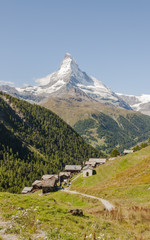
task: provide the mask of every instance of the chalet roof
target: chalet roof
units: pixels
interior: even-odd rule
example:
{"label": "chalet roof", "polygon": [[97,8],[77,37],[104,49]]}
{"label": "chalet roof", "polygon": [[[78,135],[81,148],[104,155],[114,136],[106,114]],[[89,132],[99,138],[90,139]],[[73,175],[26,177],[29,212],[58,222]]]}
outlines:
{"label": "chalet roof", "polygon": [[83,171],[85,170],[89,170],[87,169],[93,170],[93,167],[89,165],[87,167],[86,165],[83,169]]}
{"label": "chalet roof", "polygon": [[88,160],[94,162],[99,163],[105,163],[107,159],[105,158],[91,158]]}
{"label": "chalet roof", "polygon": [[66,165],[65,168],[65,170],[72,171],[81,171],[82,168],[81,165]]}
{"label": "chalet roof", "polygon": [[41,187],[42,185],[42,180],[35,180],[32,184],[32,186],[36,186]]}
{"label": "chalet roof", "polygon": [[56,180],[54,176],[53,178],[47,179],[42,181],[42,187],[55,187]]}
{"label": "chalet roof", "polygon": [[126,148],[123,152],[124,154],[128,154],[133,152],[133,150],[126,150]]}
{"label": "chalet roof", "polygon": [[63,176],[70,177],[71,172],[60,172],[59,175],[59,177]]}
{"label": "chalet roof", "polygon": [[23,188],[22,193],[27,193],[32,191],[33,187],[24,187],[24,190]]}
{"label": "chalet roof", "polygon": [[50,175],[46,174],[48,175],[44,175],[42,176],[42,180],[52,179],[50,178],[55,177],[56,180],[58,180],[58,175],[55,174],[51,175],[53,174]]}
{"label": "chalet roof", "polygon": [[96,166],[96,162],[94,161],[87,161],[86,160],[85,165],[92,165],[90,166],[94,167]]}

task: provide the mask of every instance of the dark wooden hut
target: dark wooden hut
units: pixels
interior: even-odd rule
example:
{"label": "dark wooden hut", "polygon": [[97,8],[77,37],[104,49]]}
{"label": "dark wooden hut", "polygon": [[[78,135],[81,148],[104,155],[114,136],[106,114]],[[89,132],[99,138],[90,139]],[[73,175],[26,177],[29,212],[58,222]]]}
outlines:
{"label": "dark wooden hut", "polygon": [[46,193],[55,191],[57,187],[56,180],[56,179],[54,176],[49,179],[43,180],[42,183],[42,187],[43,193]]}

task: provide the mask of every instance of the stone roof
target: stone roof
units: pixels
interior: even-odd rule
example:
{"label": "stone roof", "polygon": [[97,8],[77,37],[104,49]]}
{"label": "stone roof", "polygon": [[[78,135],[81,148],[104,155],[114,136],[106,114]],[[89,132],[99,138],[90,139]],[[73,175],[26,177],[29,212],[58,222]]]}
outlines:
{"label": "stone roof", "polygon": [[42,187],[55,187],[56,180],[54,176],[53,178],[47,179],[42,181]]}
{"label": "stone roof", "polygon": [[42,176],[42,180],[52,179],[50,178],[55,177],[56,180],[58,180],[58,175],[55,174],[51,175],[53,174],[50,175],[46,174],[48,175],[44,175]]}
{"label": "stone roof", "polygon": [[83,169],[83,171],[86,170],[91,169],[89,170],[93,170],[93,167],[88,165],[89,166],[85,166]]}
{"label": "stone roof", "polygon": [[107,159],[105,158],[91,158],[88,160],[94,162],[99,163],[105,163]]}
{"label": "stone roof", "polygon": [[59,175],[59,177],[63,176],[70,177],[71,172],[60,172]]}
{"label": "stone roof", "polygon": [[96,166],[96,162],[94,161],[87,161],[86,160],[85,165],[92,165],[90,166],[94,167]]}
{"label": "stone roof", "polygon": [[82,168],[81,165],[66,165],[65,168],[65,170],[72,171],[81,171]]}
{"label": "stone roof", "polygon": [[36,186],[41,187],[42,185],[42,180],[35,180],[32,184],[32,186]]}
{"label": "stone roof", "polygon": [[21,193],[27,193],[32,191],[33,187],[24,187],[24,188]]}

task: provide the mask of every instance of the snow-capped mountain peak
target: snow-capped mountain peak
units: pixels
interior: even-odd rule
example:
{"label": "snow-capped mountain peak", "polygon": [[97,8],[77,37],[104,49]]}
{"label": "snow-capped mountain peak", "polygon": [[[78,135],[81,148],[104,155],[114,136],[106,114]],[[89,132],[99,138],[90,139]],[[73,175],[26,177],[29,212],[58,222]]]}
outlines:
{"label": "snow-capped mountain peak", "polygon": [[130,109],[129,105],[122,100],[113,92],[108,88],[99,80],[87,74],[81,70],[73,57],[68,53],[66,53],[64,58],[59,68],[55,73],[49,74],[45,77],[35,80],[38,85],[31,87],[31,86],[23,88],[16,88],[17,92],[15,94],[22,98],[28,99],[39,102],[47,98],[54,97],[64,97],[62,98],[70,97],[74,99],[87,100],[91,100],[104,103],[108,105],[108,104]]}
{"label": "snow-capped mountain peak", "polygon": [[66,53],[64,58],[60,66],[60,67],[57,72],[58,77],[62,77],[67,74],[71,74],[72,69],[72,65],[75,65],[76,68],[76,63],[75,61],[69,53]]}

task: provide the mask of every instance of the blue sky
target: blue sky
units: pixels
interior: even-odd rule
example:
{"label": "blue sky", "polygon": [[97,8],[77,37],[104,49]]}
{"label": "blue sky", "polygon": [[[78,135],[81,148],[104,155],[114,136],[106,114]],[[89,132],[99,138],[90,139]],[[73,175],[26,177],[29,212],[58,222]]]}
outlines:
{"label": "blue sky", "polygon": [[45,76],[50,73],[57,70],[67,51],[75,58],[81,69],[99,79],[114,91],[129,94],[139,95],[143,93],[150,94],[150,1],[148,0],[57,0],[0,0],[0,82],[13,82],[15,86],[22,86],[25,84],[35,85],[34,80]]}

